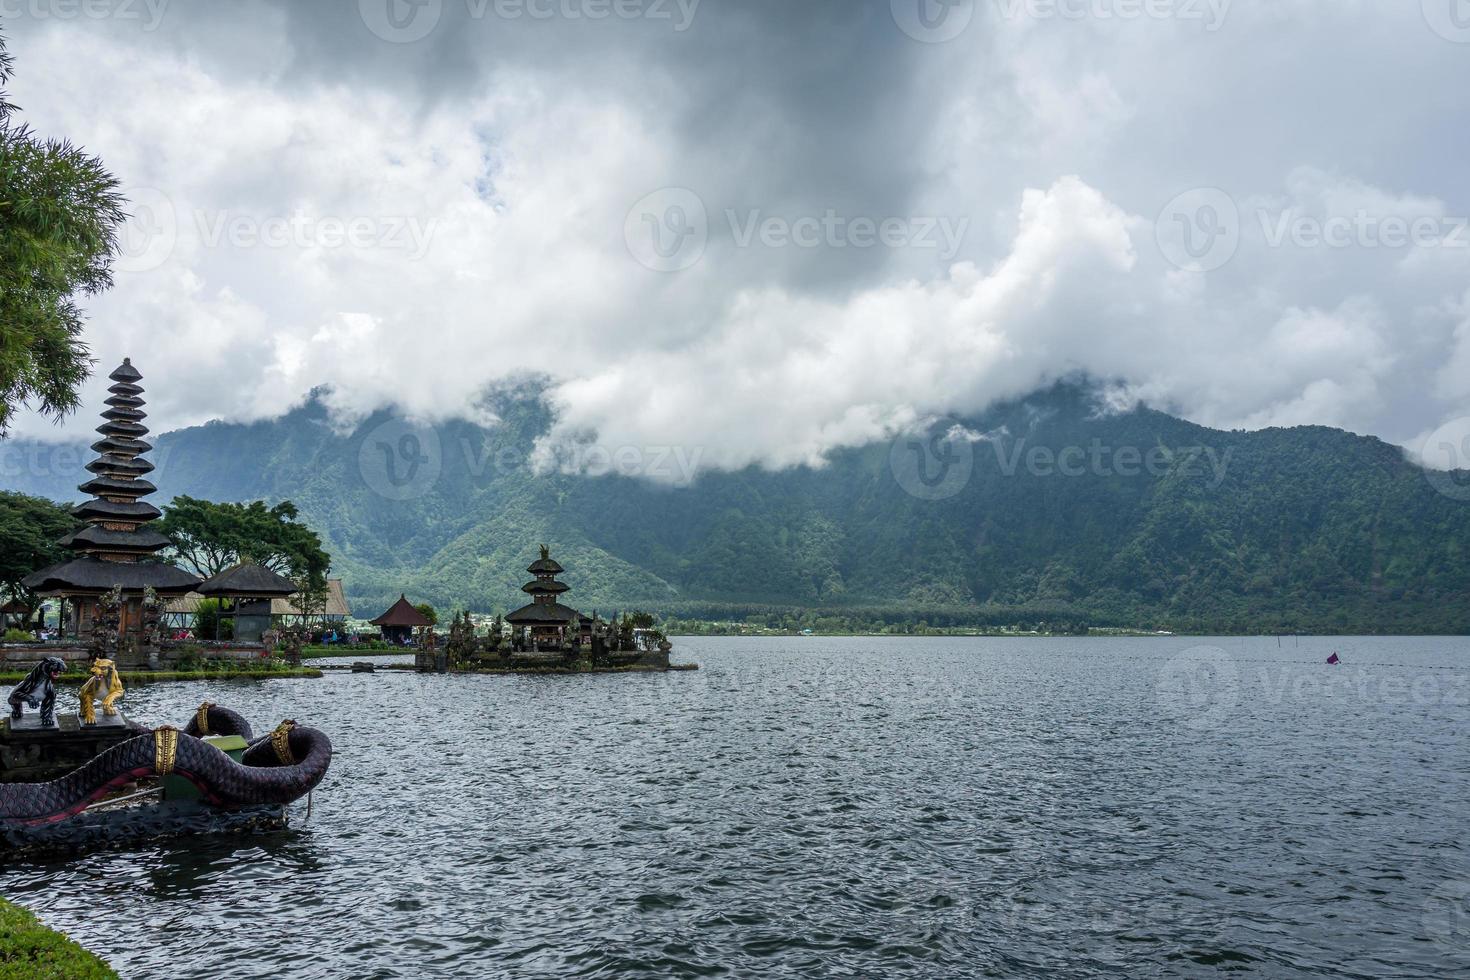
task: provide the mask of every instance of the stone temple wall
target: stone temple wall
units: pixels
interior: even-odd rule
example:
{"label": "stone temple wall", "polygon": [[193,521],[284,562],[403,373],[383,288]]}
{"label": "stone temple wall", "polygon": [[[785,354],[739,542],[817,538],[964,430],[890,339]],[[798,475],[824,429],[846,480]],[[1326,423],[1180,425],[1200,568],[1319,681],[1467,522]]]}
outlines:
{"label": "stone temple wall", "polygon": [[[46,657],[58,657],[67,663],[70,670],[85,670],[90,654],[89,647],[78,645],[44,645],[21,644],[17,645],[0,645],[0,671],[28,671]],[[262,657],[263,647],[259,645],[241,644],[223,644],[218,647],[201,645],[194,654],[197,658],[245,663],[258,662]],[[170,669],[184,652],[181,648],[171,646],[159,651],[158,664],[161,669]],[[149,670],[146,656],[140,655],[137,663],[117,663],[121,670]]]}

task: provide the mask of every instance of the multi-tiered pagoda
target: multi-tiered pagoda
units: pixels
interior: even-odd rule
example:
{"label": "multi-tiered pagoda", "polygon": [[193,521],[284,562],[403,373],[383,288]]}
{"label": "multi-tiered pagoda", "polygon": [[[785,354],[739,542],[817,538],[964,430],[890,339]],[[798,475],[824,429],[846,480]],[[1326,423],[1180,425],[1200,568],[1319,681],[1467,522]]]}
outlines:
{"label": "multi-tiered pagoda", "polygon": [[127,358],[109,377],[112,382],[98,431],[103,437],[90,447],[100,455],[85,467],[94,477],[78,488],[93,497],[71,512],[87,524],[60,542],[79,557],[34,573],[22,583],[42,596],[61,598],[64,611],[63,623],[77,635],[89,630],[100,613],[99,600],[116,588],[121,592],[118,629],[123,636],[140,629],[144,620],[143,597],[149,589],[161,596],[183,595],[202,584],[196,576],[178,567],[150,560],[151,556],[170,545],[168,539],[146,527],[161,512],[141,499],[157,490],[145,477],[154,466],[142,457],[153,447],[142,438],[147,435],[140,374]]}
{"label": "multi-tiered pagoda", "polygon": [[526,569],[536,578],[522,587],[522,591],[531,595],[532,603],[509,614],[505,619],[518,631],[525,631],[524,642],[535,648],[556,649],[580,638],[582,617],[579,612],[560,603],[560,597],[570,590],[569,586],[557,580],[556,576],[564,571],[563,567],[549,556],[549,548],[542,544],[539,558]]}

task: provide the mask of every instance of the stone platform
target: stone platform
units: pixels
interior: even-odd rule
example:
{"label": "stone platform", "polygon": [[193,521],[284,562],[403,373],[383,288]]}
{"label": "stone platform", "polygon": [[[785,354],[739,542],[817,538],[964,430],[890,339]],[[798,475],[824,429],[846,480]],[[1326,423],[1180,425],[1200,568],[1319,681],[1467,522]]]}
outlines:
{"label": "stone platform", "polygon": [[104,716],[99,709],[96,724],[83,726],[75,713],[57,713],[57,727],[40,728],[38,713],[27,713],[19,722],[13,722],[7,715],[0,725],[0,782],[36,782],[54,779],[79,767],[113,746],[148,731],[128,721],[124,715]]}

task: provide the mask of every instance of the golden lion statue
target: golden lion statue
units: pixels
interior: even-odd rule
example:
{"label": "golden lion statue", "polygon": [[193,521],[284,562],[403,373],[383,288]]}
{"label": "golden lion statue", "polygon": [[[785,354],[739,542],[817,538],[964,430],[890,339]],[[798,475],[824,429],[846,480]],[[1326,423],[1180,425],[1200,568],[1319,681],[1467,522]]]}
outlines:
{"label": "golden lion statue", "polygon": [[83,685],[80,691],[80,722],[85,725],[95,723],[94,700],[101,700],[105,716],[114,716],[118,714],[116,703],[124,695],[124,689],[114,662],[109,659],[100,657],[93,660],[90,667],[90,677]]}

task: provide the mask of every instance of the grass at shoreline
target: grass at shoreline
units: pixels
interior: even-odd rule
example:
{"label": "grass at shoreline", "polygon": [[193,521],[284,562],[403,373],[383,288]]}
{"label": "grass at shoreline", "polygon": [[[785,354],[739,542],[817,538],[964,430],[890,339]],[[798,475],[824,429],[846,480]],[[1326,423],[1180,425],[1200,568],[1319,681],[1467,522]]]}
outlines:
{"label": "grass at shoreline", "polygon": [[828,637],[912,639],[956,638],[1065,639],[1141,638],[1146,639],[1231,638],[1296,638],[1411,637],[1464,637],[1470,634],[1408,633],[1388,631],[1380,632],[1245,632],[1184,630],[1156,631],[1093,628],[1085,633],[1072,632],[990,631],[979,629],[933,629],[926,632],[898,633],[880,631],[816,630],[805,632],[791,630],[750,628],[745,630],[727,629],[668,632],[671,640],[718,637],[806,639]]}
{"label": "grass at shoreline", "polygon": [[34,914],[24,908],[0,899],[0,980],[117,980],[118,974],[102,960],[64,935],[41,924]]}
{"label": "grass at shoreline", "polygon": [[[520,676],[543,675],[575,675],[684,672],[698,670],[698,664],[687,663],[683,664],[671,664],[668,668],[647,666],[635,664],[620,666],[596,667],[543,666],[527,667],[483,667],[448,670],[442,676]],[[376,666],[376,672],[417,672],[417,668],[409,664],[399,664],[383,665]],[[335,671],[348,671],[348,667],[328,666],[324,670]]]}
{"label": "grass at shoreline", "polygon": [[685,623],[677,632],[668,632],[670,639],[716,637],[776,638],[851,637],[869,638],[926,639],[949,637],[967,637],[1031,639],[1038,638],[1135,637],[1139,638],[1196,635],[1206,636],[1227,635],[1215,633],[1189,634],[1185,633],[1114,629],[1091,629],[1086,632],[991,630],[980,628],[936,628],[923,631],[903,632],[821,629],[803,630],[753,627],[741,628],[737,625],[712,624],[702,629],[688,629]]}
{"label": "grass at shoreline", "polygon": [[324,647],[307,646],[303,648],[301,655],[303,660],[308,659],[357,659],[380,656],[411,655],[416,652],[414,648],[394,647],[375,648],[364,646],[353,648],[340,646]]}
{"label": "grass at shoreline", "polygon": [[[307,678],[319,678],[323,676],[321,669],[307,667],[270,670],[247,670],[241,669],[165,671],[121,671],[120,677],[125,686],[151,683],[206,680],[257,680]],[[85,682],[88,675],[84,673],[67,672],[58,679],[59,684],[77,686]],[[25,679],[28,671],[0,671],[0,684],[13,684]]]}

